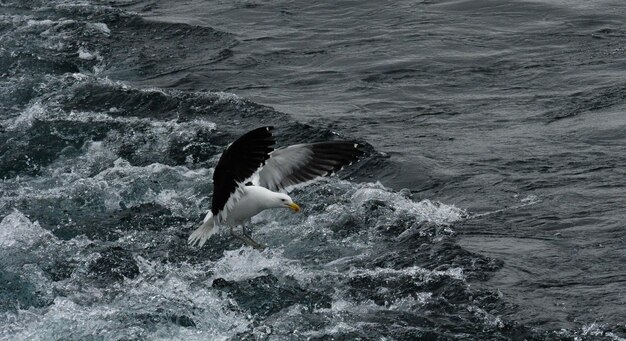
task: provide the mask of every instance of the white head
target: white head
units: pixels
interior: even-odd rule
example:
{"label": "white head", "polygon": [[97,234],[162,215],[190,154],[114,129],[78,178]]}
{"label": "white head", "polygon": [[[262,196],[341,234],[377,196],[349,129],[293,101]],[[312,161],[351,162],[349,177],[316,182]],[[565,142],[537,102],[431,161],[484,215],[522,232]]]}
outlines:
{"label": "white head", "polygon": [[294,212],[298,212],[302,209],[286,194],[280,193],[276,193],[276,194],[272,203],[272,207],[281,208],[289,208],[293,210]]}

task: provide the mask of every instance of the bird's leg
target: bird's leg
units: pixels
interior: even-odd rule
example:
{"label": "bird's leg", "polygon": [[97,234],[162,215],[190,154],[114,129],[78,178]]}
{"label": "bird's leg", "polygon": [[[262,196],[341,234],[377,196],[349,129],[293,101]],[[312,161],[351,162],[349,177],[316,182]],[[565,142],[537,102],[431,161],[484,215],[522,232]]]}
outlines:
{"label": "bird's leg", "polygon": [[243,235],[251,238],[251,236],[247,228],[247,222],[244,222],[242,225],[242,229]]}
{"label": "bird's leg", "polygon": [[253,231],[249,228],[251,223],[251,220],[248,220],[242,224],[242,227],[243,235],[248,237],[251,238],[252,238],[251,232]]}
{"label": "bird's leg", "polygon": [[235,233],[233,228],[231,225],[230,230],[230,232],[232,236],[240,240],[246,244],[256,249],[262,250],[266,248],[266,246],[255,241],[251,238],[245,235],[239,235]]}

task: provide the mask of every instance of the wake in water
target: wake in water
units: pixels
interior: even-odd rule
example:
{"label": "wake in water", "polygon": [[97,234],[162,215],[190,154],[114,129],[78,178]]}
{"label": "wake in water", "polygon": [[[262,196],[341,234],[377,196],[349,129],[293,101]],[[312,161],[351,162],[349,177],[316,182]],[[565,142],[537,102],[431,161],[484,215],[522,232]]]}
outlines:
{"label": "wake in water", "polygon": [[[230,95],[209,92],[186,94],[175,91],[137,89],[93,75],[75,73],[49,78],[47,88],[59,90],[33,99],[16,114],[2,117],[4,147],[0,204],[2,240],[3,314],[2,337],[7,339],[160,338],[205,339],[209,335],[222,339],[264,335],[316,337],[326,335],[365,335],[370,325],[386,326],[387,322],[371,320],[376,312],[393,311],[414,316],[434,297],[432,286],[466,285],[461,264],[417,265],[414,258],[400,252],[418,253],[416,242],[422,240],[421,253],[431,253],[431,243],[445,240],[454,233],[449,226],[467,215],[460,209],[426,200],[418,203],[379,184],[357,183],[335,178],[296,191],[306,213],[298,216],[266,211],[253,219],[256,236],[271,247],[265,252],[242,248],[225,236],[218,236],[210,249],[195,250],[186,246],[186,237],[209,206],[211,169],[223,147],[241,129],[233,126],[233,134],[219,131],[228,128],[233,117],[244,114],[257,125],[270,119],[283,131],[287,143],[329,136],[327,131],[282,121],[284,116]],[[153,107],[165,104],[171,108],[156,115]],[[352,174],[369,167],[372,161],[365,161]],[[94,93],[109,101],[94,100],[85,95]],[[438,328],[436,323],[430,323],[426,329]],[[45,140],[46,149],[36,149]]]}
{"label": "wake in water", "polygon": [[[210,207],[214,167],[225,147],[244,132],[260,126],[275,125],[280,145],[355,138],[359,136],[338,136],[332,124],[301,124],[285,114],[230,93],[202,89],[193,68],[199,65],[235,65],[238,70],[267,62],[233,56],[233,50],[242,43],[236,35],[205,26],[146,19],[126,9],[144,5],[140,2],[109,4],[55,0],[43,4],[32,1],[3,1],[0,21],[0,207],[0,337],[7,340],[160,339],[398,339],[544,339],[619,338],[620,326],[591,323],[577,329],[542,329],[516,321],[517,305],[499,290],[481,285],[503,267],[503,261],[467,251],[457,243],[457,234],[491,216],[539,203],[538,196],[524,195],[520,205],[477,214],[450,204],[451,200],[436,201],[407,190],[396,191],[383,185],[385,178],[402,168],[360,138],[369,156],[338,175],[291,193],[302,207],[302,214],[266,210],[251,220],[255,238],[270,247],[263,251],[241,246],[226,235],[213,235],[210,246],[199,249],[187,246],[187,238]],[[389,72],[382,77],[363,77],[366,84],[393,80],[399,73]],[[402,79],[416,70],[403,70],[397,78]],[[185,77],[168,77],[186,71]],[[155,9],[168,2],[154,2]],[[270,57],[283,60],[281,52]]]}

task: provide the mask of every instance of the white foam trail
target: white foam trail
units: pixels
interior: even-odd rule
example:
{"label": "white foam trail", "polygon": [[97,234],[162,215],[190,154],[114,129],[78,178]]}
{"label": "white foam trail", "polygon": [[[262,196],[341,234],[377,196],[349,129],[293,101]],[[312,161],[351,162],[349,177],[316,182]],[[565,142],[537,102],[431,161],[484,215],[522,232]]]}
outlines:
{"label": "white foam trail", "polygon": [[230,281],[241,281],[258,277],[265,275],[269,273],[279,277],[290,276],[302,283],[308,283],[314,274],[302,268],[299,262],[285,258],[280,250],[268,249],[261,251],[248,247],[242,247],[237,250],[225,251],[224,256],[217,261],[213,266],[213,274],[210,281],[220,278]]}
{"label": "white foam trail", "polygon": [[14,210],[13,212],[4,217],[0,223],[0,246],[4,248],[13,248],[17,247],[26,249],[30,248],[35,244],[48,239],[56,239],[50,232],[44,229],[36,222],[31,222],[24,214],[17,210]]}
{"label": "white foam trail", "polygon": [[88,26],[90,26],[96,29],[107,36],[110,35],[111,31],[108,26],[104,23],[99,23],[99,22],[97,23],[88,23]]}
{"label": "white foam trail", "polygon": [[48,19],[44,20],[40,20],[28,19],[26,26],[28,27],[39,26],[50,26],[54,24],[55,22],[51,20]]}
{"label": "white foam trail", "polygon": [[179,122],[175,120],[159,121],[129,117],[118,117],[103,113],[73,112],[68,114],[41,103],[34,103],[19,115],[4,122],[9,130],[24,130],[29,128],[35,120],[46,121],[70,121],[86,123],[103,122],[145,127],[141,134],[121,134],[113,129],[102,141],[86,141],[78,153],[70,153],[67,157],[63,154],[52,163],[41,170],[42,176],[31,178],[27,176],[7,179],[0,184],[3,195],[0,199],[0,209],[10,207],[20,200],[34,200],[41,201],[52,200],[71,201],[80,198],[85,198],[87,202],[85,206],[100,206],[107,210],[116,210],[124,206],[129,207],[149,203],[155,203],[168,208],[177,216],[185,216],[194,215],[206,210],[206,200],[210,193],[203,193],[211,188],[206,186],[211,176],[211,171],[206,169],[191,169],[184,166],[168,166],[157,162],[144,166],[133,166],[125,160],[119,158],[117,151],[120,146],[131,144],[136,146],[138,155],[145,154],[147,158],[167,153],[167,148],[172,141],[193,141],[198,131],[213,131],[216,127],[215,123],[202,120]]}
{"label": "white foam trail", "polygon": [[21,112],[17,117],[8,119],[3,121],[3,125],[5,126],[7,131],[13,131],[24,130],[31,127],[34,121],[45,116],[46,112],[45,106],[38,102],[36,102]]}
{"label": "white foam trail", "polygon": [[[95,286],[85,286],[82,277],[75,277],[59,282],[42,281],[51,288],[64,294],[55,297],[51,304],[40,308],[26,307],[14,313],[6,313],[0,329],[0,339],[48,340],[52,338],[75,339],[97,338],[108,339],[127,339],[142,335],[148,339],[157,339],[168,340],[174,339],[197,340],[215,339],[222,340],[232,339],[237,334],[247,330],[251,321],[245,313],[239,312],[233,308],[233,301],[202,283],[196,282],[207,272],[205,267],[182,264],[168,265],[137,258],[140,273],[136,278],[102,288]],[[38,267],[33,263],[31,267]]]}
{"label": "white foam trail", "polygon": [[[353,249],[361,253],[377,245],[388,237],[381,233],[381,228],[390,228],[399,229],[400,234],[393,238],[403,238],[416,233],[420,233],[422,223],[429,222],[437,225],[442,235],[452,234],[451,224],[464,219],[468,216],[465,211],[454,206],[425,200],[416,202],[377,183],[354,184],[348,181],[332,181],[312,186],[324,189],[313,191],[313,196],[302,202],[300,196],[306,193],[301,191],[292,195],[295,201],[304,205],[303,212],[297,215],[278,210],[268,210],[253,218],[252,223],[260,227],[257,232],[260,237],[270,241],[275,245],[305,243],[311,240],[324,240],[323,244],[341,246],[344,250]],[[337,236],[345,224],[352,227],[354,233],[346,233],[344,237]],[[322,208],[313,211],[308,208],[312,206]],[[322,207],[319,203],[326,203]]]}
{"label": "white foam trail", "polygon": [[80,47],[78,51],[78,57],[79,59],[88,60],[92,60],[96,59],[100,60],[103,58],[97,53],[93,53],[89,51],[85,48],[84,47]]}
{"label": "white foam trail", "polygon": [[392,277],[405,276],[417,278],[422,282],[428,281],[435,277],[448,277],[463,281],[465,279],[462,268],[451,268],[444,271],[424,269],[418,266],[412,266],[400,269],[383,268],[367,269],[354,269],[349,274],[350,277],[360,277],[364,276],[369,277]]}
{"label": "white foam trail", "polygon": [[500,317],[492,314],[479,307],[472,305],[468,305],[467,309],[480,319],[487,325],[492,327],[503,328],[506,326]]}
{"label": "white foam trail", "polygon": [[468,215],[465,211],[454,206],[435,203],[429,200],[423,200],[417,203],[386,188],[379,182],[360,185],[358,190],[352,195],[351,199],[352,203],[356,206],[362,205],[367,202],[376,200],[384,202],[395,209],[397,215],[407,215],[417,217],[419,221],[428,221],[437,224],[450,224],[463,219]]}
{"label": "white foam trail", "polygon": [[[500,213],[508,211],[515,210],[525,207],[534,205],[541,202],[541,200],[537,195],[531,194],[520,200],[521,204],[509,206],[501,209],[480,213],[470,215],[469,218],[478,218]],[[520,196],[515,194],[514,198],[518,198]]]}

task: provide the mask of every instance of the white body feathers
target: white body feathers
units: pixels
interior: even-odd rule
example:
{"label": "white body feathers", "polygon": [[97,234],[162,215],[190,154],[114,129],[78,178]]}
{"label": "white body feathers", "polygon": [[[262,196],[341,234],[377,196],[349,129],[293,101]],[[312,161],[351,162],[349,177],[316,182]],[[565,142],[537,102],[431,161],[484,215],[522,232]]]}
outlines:
{"label": "white body feathers", "polygon": [[210,237],[219,231],[219,225],[223,224],[230,227],[234,227],[248,222],[254,216],[266,209],[277,207],[283,207],[281,199],[285,199],[286,195],[279,193],[273,192],[263,187],[255,186],[243,186],[241,195],[238,200],[234,202],[227,215],[225,220],[221,221],[217,221],[210,210],[207,214],[202,225],[193,232],[188,239],[189,244],[194,245],[203,246]]}

